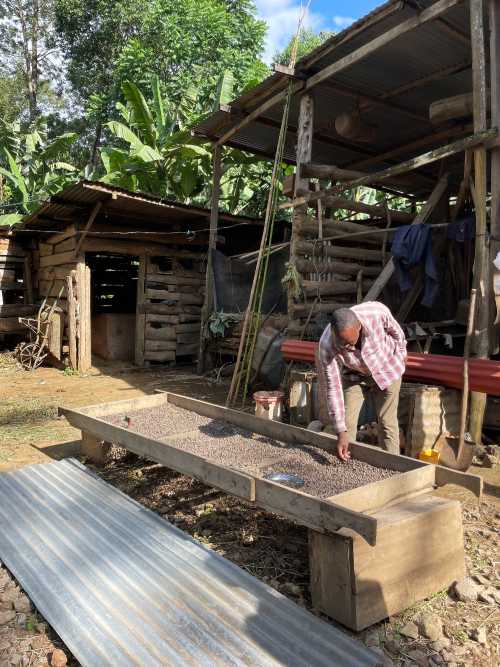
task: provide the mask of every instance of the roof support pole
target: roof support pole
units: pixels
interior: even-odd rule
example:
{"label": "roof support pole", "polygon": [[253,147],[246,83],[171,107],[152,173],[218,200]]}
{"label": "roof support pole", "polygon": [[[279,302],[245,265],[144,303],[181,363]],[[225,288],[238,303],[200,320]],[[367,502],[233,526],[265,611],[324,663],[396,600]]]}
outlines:
{"label": "roof support pole", "polygon": [[211,200],[210,227],[207,260],[204,301],[202,309],[201,318],[200,343],[197,367],[197,371],[200,375],[205,371],[206,359],[206,350],[208,339],[208,320],[215,306],[214,291],[213,257],[216,247],[219,212],[220,187],[221,173],[221,146],[215,145],[213,153],[213,174]]}
{"label": "roof support pole", "polygon": [[[312,162],[312,146],[314,130],[314,100],[311,93],[301,95],[300,102],[296,154],[296,169],[294,193],[295,198],[309,190],[309,179],[301,176],[301,165]],[[299,237],[299,230],[307,211],[307,204],[296,206],[293,213],[289,263],[294,268],[296,261],[296,248]],[[291,324],[295,306],[292,283],[289,283],[288,290],[288,308],[289,324]]]}
{"label": "roof support pole", "polygon": [[[479,310],[477,318],[477,327],[473,341],[473,350],[478,358],[487,358],[489,353],[489,334],[492,292],[490,284],[489,256],[487,236],[486,204],[487,190],[487,151],[485,146],[479,146],[474,149],[474,174],[476,223],[475,252],[473,276],[473,286],[476,290],[483,305]],[[487,129],[487,89],[484,21],[484,0],[470,0],[471,41],[473,85],[473,117],[475,134]],[[469,428],[473,441],[480,443],[487,395],[473,391],[471,396]]]}
{"label": "roof support pole", "polygon": [[[490,73],[491,79],[490,83],[491,97],[491,126],[497,126],[500,122],[500,0],[489,0],[490,48]],[[490,258],[492,261],[500,250],[500,147],[494,147],[491,152],[491,233]],[[500,329],[499,324],[491,327],[490,352],[498,353],[500,338]]]}

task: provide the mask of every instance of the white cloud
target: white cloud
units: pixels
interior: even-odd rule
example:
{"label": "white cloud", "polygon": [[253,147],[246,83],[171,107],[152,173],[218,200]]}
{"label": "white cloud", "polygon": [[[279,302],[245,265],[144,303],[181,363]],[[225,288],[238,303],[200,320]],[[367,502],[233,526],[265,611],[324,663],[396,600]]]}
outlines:
{"label": "white cloud", "polygon": [[355,20],[354,18],[346,16],[334,16],[333,19],[333,25],[337,28],[341,30],[342,30],[350,26]]}
{"label": "white cloud", "polygon": [[[264,56],[265,62],[270,63],[276,52],[282,50],[287,45],[291,38],[296,32],[300,15],[302,11],[300,1],[294,0],[256,0],[256,4],[259,17],[265,20],[268,26],[266,45]],[[303,25],[308,28],[318,31],[325,27],[324,17],[321,15],[308,10]]]}

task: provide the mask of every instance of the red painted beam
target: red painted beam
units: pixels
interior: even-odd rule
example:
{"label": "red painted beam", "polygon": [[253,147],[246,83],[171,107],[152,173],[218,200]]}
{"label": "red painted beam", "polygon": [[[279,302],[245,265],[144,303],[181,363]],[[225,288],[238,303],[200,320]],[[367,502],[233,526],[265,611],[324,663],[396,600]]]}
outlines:
{"label": "red painted beam", "polygon": [[[405,376],[405,380],[414,380],[459,389],[463,387],[463,358],[444,355],[425,354],[410,352],[407,359]],[[470,359],[469,378],[471,390],[489,394],[495,396],[500,396],[500,361],[477,359]],[[289,339],[282,344],[282,353],[285,360],[292,360],[313,364],[318,343],[314,342]]]}

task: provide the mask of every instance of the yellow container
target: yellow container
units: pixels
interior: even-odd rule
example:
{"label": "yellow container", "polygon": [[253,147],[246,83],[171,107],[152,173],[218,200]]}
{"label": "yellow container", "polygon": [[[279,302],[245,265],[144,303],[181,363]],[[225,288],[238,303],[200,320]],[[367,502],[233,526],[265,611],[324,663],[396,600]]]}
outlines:
{"label": "yellow container", "polygon": [[437,464],[439,463],[440,455],[438,451],[428,448],[430,449],[425,449],[420,452],[418,458],[422,461]]}

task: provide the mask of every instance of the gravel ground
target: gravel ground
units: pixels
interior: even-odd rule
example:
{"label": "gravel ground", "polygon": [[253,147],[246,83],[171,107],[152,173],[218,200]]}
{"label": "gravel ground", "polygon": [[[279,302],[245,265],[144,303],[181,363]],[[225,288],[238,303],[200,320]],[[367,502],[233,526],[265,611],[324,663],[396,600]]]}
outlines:
{"label": "gravel ground", "polygon": [[262,478],[271,473],[292,473],[305,481],[299,490],[321,498],[332,496],[391,476],[398,473],[391,470],[373,466],[364,462],[353,460],[343,463],[333,454],[312,446],[297,446],[279,442],[234,426],[222,420],[212,420],[183,409],[169,406],[163,406],[152,409],[131,411],[126,414],[113,415],[103,419],[114,424],[127,426],[132,430],[162,441],[178,433],[175,443],[176,447],[208,459],[212,462],[232,468],[247,471]]}

